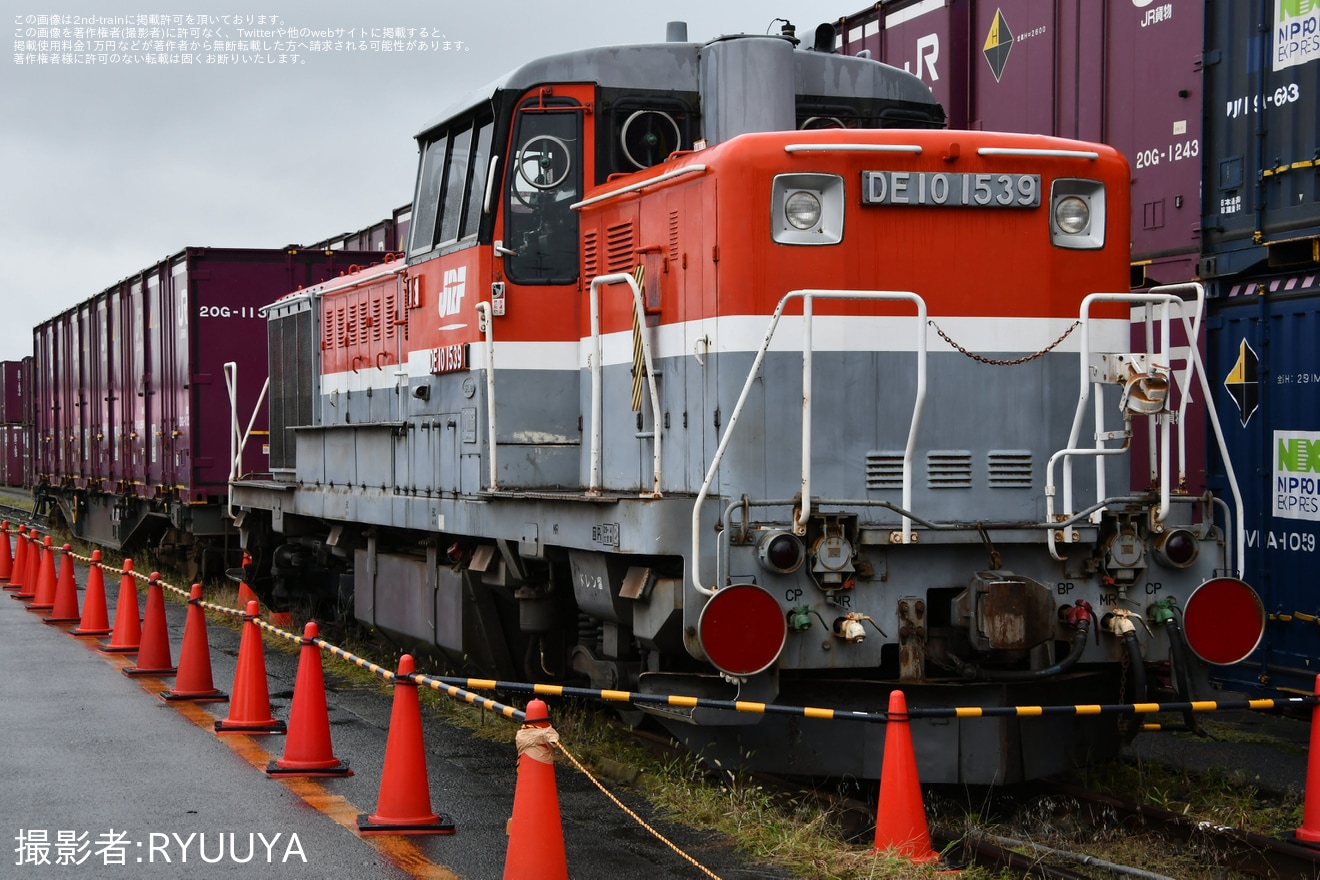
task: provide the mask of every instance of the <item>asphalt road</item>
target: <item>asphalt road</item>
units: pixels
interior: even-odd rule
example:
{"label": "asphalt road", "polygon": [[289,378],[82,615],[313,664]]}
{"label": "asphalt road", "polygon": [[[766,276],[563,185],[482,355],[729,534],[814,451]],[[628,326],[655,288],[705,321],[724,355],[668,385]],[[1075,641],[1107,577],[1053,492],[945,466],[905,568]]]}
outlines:
{"label": "asphalt road", "polygon": [[[270,779],[260,769],[284,752],[283,736],[215,736],[210,725],[228,714],[228,705],[165,704],[155,694],[173,685],[169,678],[130,679],[119,672],[134,660],[97,654],[98,641],[75,640],[4,594],[0,599],[0,831],[10,841],[0,859],[0,877],[175,878],[457,878],[483,880],[502,877],[516,780],[515,724],[493,716],[489,723],[508,727],[506,743],[478,738],[423,711],[423,732],[432,809],[454,817],[454,836],[358,836],[355,818],[377,808],[392,701],[388,695],[334,676],[335,661],[324,659],[334,753],[350,763],[356,775],[340,779]],[[574,880],[616,880],[621,877],[658,876],[680,880],[706,877],[633,821],[569,765],[555,768],[569,871]],[[722,838],[656,821],[643,800],[613,785],[616,795],[718,876],[730,880],[788,876],[748,862]],[[273,715],[287,721],[299,657],[267,646],[264,651]],[[240,633],[212,622],[208,627],[215,686],[232,691]],[[172,658],[178,662],[186,607],[167,602]],[[119,579],[107,578],[112,621]]]}

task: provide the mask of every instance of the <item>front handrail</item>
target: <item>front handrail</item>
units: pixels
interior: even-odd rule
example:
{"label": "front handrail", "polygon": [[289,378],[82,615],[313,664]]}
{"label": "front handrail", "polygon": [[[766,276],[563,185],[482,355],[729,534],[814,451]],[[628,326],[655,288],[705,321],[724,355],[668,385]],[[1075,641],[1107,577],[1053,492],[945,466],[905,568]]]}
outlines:
{"label": "front handrail", "polygon": [[591,328],[593,347],[591,362],[591,383],[592,429],[590,444],[590,474],[589,493],[598,495],[601,490],[601,460],[603,405],[602,376],[602,345],[600,323],[599,290],[606,285],[626,284],[631,290],[635,312],[639,320],[638,325],[652,410],[653,438],[653,487],[650,497],[660,498],[662,494],[662,416],[650,345],[645,324],[640,318],[645,314],[641,291],[635,278],[630,273],[614,273],[595,277],[591,282],[590,293]]}
{"label": "front handrail", "polygon": [[[1072,457],[1076,455],[1102,456],[1122,452],[1125,448],[1110,449],[1103,447],[1104,438],[1097,399],[1096,448],[1078,448],[1085,408],[1091,394],[1090,365],[1090,310],[1094,304],[1104,302],[1125,302],[1131,304],[1163,305],[1165,311],[1160,319],[1162,349],[1167,358],[1169,351],[1169,310],[1175,310],[1188,340],[1188,358],[1185,370],[1178,416],[1180,423],[1184,421],[1189,396],[1186,392],[1194,375],[1199,381],[1235,505],[1236,527],[1234,537],[1235,561],[1241,566],[1245,550],[1244,505],[1205,369],[1198,348],[1199,328],[1204,309],[1204,288],[1198,282],[1155,287],[1144,293],[1093,293],[1083,299],[1079,312],[1081,335],[1079,359],[1079,398],[1067,446],[1052,456],[1047,467],[1045,494],[1048,520],[1054,519],[1054,463],[1062,457],[1064,464],[1063,516],[1068,517],[1072,511]],[[1171,490],[1169,476],[1169,434],[1166,426],[1161,454],[1161,502],[1155,518],[1166,520],[1171,504]],[[1180,296],[1181,291],[1195,293],[1195,310],[1190,320],[1187,314],[1188,303]],[[1049,551],[1056,560],[1064,559],[1057,549],[1054,532],[1048,534]],[[1097,497],[1104,498],[1103,468],[1097,467]],[[1070,525],[1064,528],[1065,541],[1072,541],[1072,530]],[[1182,448],[1186,436],[1180,431],[1179,443]],[[1180,449],[1180,461],[1185,459],[1185,447]]]}
{"label": "front handrail", "polygon": [[[910,510],[912,506],[912,475],[917,435],[926,396],[926,362],[927,358],[926,325],[927,310],[923,297],[911,291],[875,291],[800,289],[785,294],[776,307],[725,430],[715,452],[693,506],[691,579],[693,588],[701,595],[712,596],[717,589],[703,586],[700,575],[700,513],[716,473],[786,306],[793,299],[803,299],[803,454],[801,480],[802,492],[801,513],[795,520],[795,529],[804,529],[810,515],[811,501],[810,495],[812,335],[812,300],[817,299],[848,299],[870,301],[908,301],[916,304],[918,320],[916,326],[918,363],[916,396],[903,463],[902,509]],[[911,544],[912,520],[904,515],[902,522],[902,542]]]}

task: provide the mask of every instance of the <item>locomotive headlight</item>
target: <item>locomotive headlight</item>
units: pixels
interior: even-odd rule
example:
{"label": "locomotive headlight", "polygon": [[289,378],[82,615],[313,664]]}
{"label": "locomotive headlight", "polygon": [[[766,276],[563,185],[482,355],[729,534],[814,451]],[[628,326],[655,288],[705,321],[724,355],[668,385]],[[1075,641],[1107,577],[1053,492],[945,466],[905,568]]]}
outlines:
{"label": "locomotive headlight", "polygon": [[805,550],[800,540],[790,532],[776,530],[768,533],[758,542],[758,558],[763,566],[781,574],[789,574],[800,567],[805,557]]}
{"label": "locomotive headlight", "polygon": [[844,180],[838,175],[818,173],[777,174],[773,179],[770,202],[772,239],[780,244],[803,245],[827,245],[839,243],[842,238],[845,206]]}
{"label": "locomotive headlight", "polygon": [[1104,184],[1099,181],[1076,178],[1059,178],[1052,182],[1049,220],[1052,244],[1060,248],[1075,249],[1099,249],[1104,247],[1106,227],[1106,196]]}
{"label": "locomotive headlight", "polygon": [[1055,207],[1055,222],[1063,232],[1072,235],[1082,232],[1090,222],[1090,210],[1085,201],[1075,196],[1069,196],[1058,202]]}
{"label": "locomotive headlight", "polygon": [[810,192],[802,191],[797,191],[788,196],[784,208],[785,219],[794,227],[800,230],[807,230],[817,225],[821,216],[821,205],[819,199]]}
{"label": "locomotive headlight", "polygon": [[1153,548],[1155,557],[1162,565],[1175,568],[1186,568],[1195,561],[1199,553],[1199,543],[1195,535],[1187,529],[1175,528],[1162,533],[1155,539]]}

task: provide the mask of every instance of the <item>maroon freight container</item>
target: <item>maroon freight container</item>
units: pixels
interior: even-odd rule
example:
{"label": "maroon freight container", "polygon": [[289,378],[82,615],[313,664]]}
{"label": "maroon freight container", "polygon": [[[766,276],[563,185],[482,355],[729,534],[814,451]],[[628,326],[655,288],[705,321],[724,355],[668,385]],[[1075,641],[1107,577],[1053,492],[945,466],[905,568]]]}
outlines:
{"label": "maroon freight container", "polygon": [[837,21],[837,45],[848,55],[867,50],[873,58],[910,71],[924,80],[947,111],[950,128],[985,129],[1054,135],[1108,143],[1124,153],[1133,168],[1132,209],[1134,285],[1184,282],[1194,278],[1199,251],[1202,103],[1201,54],[1204,12],[1201,0],[1166,0],[1156,3],[1097,3],[1086,0],[892,0]]}
{"label": "maroon freight container", "polygon": [[26,421],[25,416],[28,404],[25,378],[21,361],[0,361],[0,423],[16,423]]}
{"label": "maroon freight container", "polygon": [[[38,470],[78,536],[120,547],[154,517],[160,529],[172,525],[203,535],[223,532],[219,509],[230,475],[232,417],[225,364],[236,365],[239,421],[245,429],[257,405],[267,370],[265,323],[259,310],[286,294],[380,259],[380,253],[294,249],[264,250],[190,248],[115,285],[34,329]],[[262,407],[239,469],[244,473],[269,471],[265,455],[266,415]]]}
{"label": "maroon freight container", "polygon": [[35,421],[33,439],[34,475],[38,480],[49,481],[56,472],[56,395],[55,386],[57,364],[55,360],[54,343],[57,326],[54,320],[34,328],[34,364],[32,392]]}
{"label": "maroon freight container", "polygon": [[27,427],[19,422],[0,425],[0,439],[3,443],[3,448],[0,454],[0,465],[3,469],[0,480],[6,487],[21,487],[25,485],[25,471]]}

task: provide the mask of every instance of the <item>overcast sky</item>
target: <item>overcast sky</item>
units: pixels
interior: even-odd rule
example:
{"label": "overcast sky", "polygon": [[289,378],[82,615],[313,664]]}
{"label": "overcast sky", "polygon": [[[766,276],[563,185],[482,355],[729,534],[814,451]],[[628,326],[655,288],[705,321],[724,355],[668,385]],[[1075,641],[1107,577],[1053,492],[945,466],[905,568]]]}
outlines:
{"label": "overcast sky", "polygon": [[[0,0],[7,37],[0,70],[0,360],[16,360],[32,352],[32,327],[187,246],[263,248],[313,242],[372,225],[411,200],[416,163],[415,133],[454,100],[531,58],[587,46],[664,40],[666,21],[687,20],[690,40],[701,41],[726,33],[766,33],[775,18],[788,18],[808,41],[817,24],[859,11],[859,1],[838,6],[795,0],[668,0],[662,3],[630,3],[617,0],[468,2],[396,0],[370,11],[368,4],[277,0],[267,3],[155,0],[94,3]],[[165,47],[104,48],[101,34],[76,33],[83,43],[55,53],[61,64],[18,63],[39,60],[49,47],[27,43],[45,38],[51,14],[124,19],[118,37],[123,42],[140,15],[192,15],[186,27],[211,27],[228,40],[239,41],[237,15],[279,17],[284,25],[312,31],[407,29],[442,34],[450,50],[399,52],[300,51],[297,64],[207,64],[199,47],[193,64],[65,64],[68,55],[146,55]],[[230,24],[201,25],[200,16],[231,16]],[[88,26],[77,21],[59,24],[61,30]]]}

